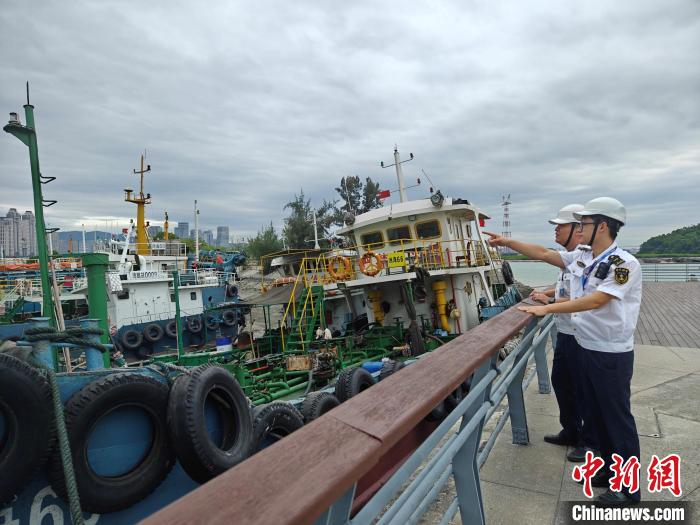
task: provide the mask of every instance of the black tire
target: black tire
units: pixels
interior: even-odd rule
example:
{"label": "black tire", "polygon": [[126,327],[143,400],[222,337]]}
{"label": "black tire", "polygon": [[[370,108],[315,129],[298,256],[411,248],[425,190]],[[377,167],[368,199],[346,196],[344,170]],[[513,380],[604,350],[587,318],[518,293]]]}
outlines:
{"label": "black tire", "polygon": [[361,367],[355,367],[342,370],[338,377],[335,389],[335,395],[341,403],[374,385],[374,379],[370,373],[365,369]]}
{"label": "black tire", "polygon": [[511,286],[515,281],[511,266],[507,261],[502,261],[501,271],[506,285]]}
{"label": "black tire", "polygon": [[448,413],[445,405],[445,401],[441,401],[425,418],[429,421],[438,421],[444,419]]}
{"label": "black tire", "polygon": [[[233,375],[221,367],[210,365],[203,365],[192,369],[176,379],[171,390],[168,408],[168,423],[172,443],[182,467],[193,480],[203,483],[222,473],[250,456],[253,439],[253,427],[247,398]],[[222,436],[216,443],[207,429],[205,418],[205,402],[214,403],[222,423]]]}
{"label": "black tire", "polygon": [[401,361],[390,360],[383,363],[379,376],[378,380],[381,381],[385,379],[399,370],[405,367],[405,363]]}
{"label": "black tire", "polygon": [[143,360],[151,359],[155,351],[152,345],[143,345],[138,348],[135,352],[137,356]]}
{"label": "black tire", "polygon": [[187,326],[188,330],[192,333],[201,333],[203,326],[201,318],[198,316],[192,316],[187,319]]}
{"label": "black tire", "polygon": [[219,322],[215,315],[209,315],[208,317],[207,315],[205,322],[206,322],[206,326],[208,330],[216,330],[219,326]]}
{"label": "black tire", "polygon": [[[95,513],[108,513],[128,508],[152,493],[167,476],[175,463],[174,455],[169,443],[166,417],[168,398],[168,385],[157,380],[138,373],[115,373],[89,383],[69,399],[64,410],[76,481],[83,511]],[[115,476],[102,476],[94,471],[88,455],[88,445],[91,434],[101,418],[120,408],[138,408],[147,414],[152,425],[153,441],[140,462],[126,473]],[[48,474],[52,486],[58,495],[66,501],[68,497],[60,454],[57,450],[52,457],[49,465]]]}
{"label": "black tire", "polygon": [[339,405],[340,403],[336,396],[329,392],[320,391],[310,393],[302,402],[300,411],[306,423],[316,419],[327,412]]}
{"label": "black tire", "polygon": [[230,327],[236,325],[237,321],[237,316],[235,311],[233,310],[225,310],[222,315],[222,320],[223,324]]}
{"label": "black tire", "polygon": [[176,320],[171,320],[166,324],[165,329],[165,333],[168,337],[173,338],[177,338],[177,327]]}
{"label": "black tire", "polygon": [[147,342],[151,343],[155,343],[159,341],[163,338],[164,334],[164,329],[160,324],[154,323],[150,323],[144,327],[143,332],[143,337]]}
{"label": "black tire", "polygon": [[126,350],[136,351],[143,343],[143,337],[142,333],[134,329],[130,329],[123,332],[120,338],[122,345]]}
{"label": "black tire", "polygon": [[454,410],[464,398],[465,394],[464,393],[463,383],[455,389],[445,400],[444,402],[447,412],[450,412]]}
{"label": "black tire", "polygon": [[54,413],[50,386],[45,378],[35,369],[23,361],[6,354],[0,354],[0,416],[3,420],[4,430],[0,438],[0,470],[3,474],[0,478],[0,509],[28,484],[45,463],[49,456],[55,439]]}
{"label": "black tire", "polygon": [[226,297],[234,297],[238,295],[238,287],[232,284],[228,284],[226,287]]}
{"label": "black tire", "polygon": [[282,402],[274,402],[258,406],[253,411],[253,449],[255,453],[264,448],[266,440],[272,439],[276,441],[283,438],[302,427],[304,423],[301,413],[291,404]]}

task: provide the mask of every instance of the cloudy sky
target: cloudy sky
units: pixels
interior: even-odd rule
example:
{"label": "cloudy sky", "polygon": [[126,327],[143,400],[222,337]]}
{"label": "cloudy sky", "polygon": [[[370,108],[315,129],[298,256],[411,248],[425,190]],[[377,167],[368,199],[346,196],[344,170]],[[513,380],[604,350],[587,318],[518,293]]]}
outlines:
{"label": "cloudy sky", "polygon": [[[58,179],[45,187],[45,197],[60,201],[47,211],[47,222],[62,228],[124,226],[135,206],[123,202],[123,187],[138,187],[134,169],[144,148],[151,167],[146,188],[154,197],[147,215],[155,224],[167,208],[171,221],[192,220],[193,199],[199,199],[203,229],[227,223],[237,237],[253,233],[266,223],[282,224],[283,206],[302,188],[315,205],[332,196],[341,176],[354,174],[379,180],[385,189],[397,187],[393,170],[379,168],[379,161],[391,161],[394,143],[405,157],[412,151],[416,159],[404,166],[407,180],[416,179],[424,169],[443,193],[470,199],[494,217],[489,226],[501,230],[501,195],[511,193],[513,236],[542,243],[552,239],[546,220],[562,205],[604,195],[616,196],[627,205],[629,224],[620,237],[623,245],[637,245],[648,237],[700,221],[700,2],[689,0],[580,1],[328,2],[142,2],[78,1],[4,2],[0,14],[0,111],[21,111],[28,79],[36,116],[42,172]],[[0,143],[0,215],[10,208],[31,209],[32,199],[27,149],[13,137],[2,133]],[[428,184],[408,191],[411,198],[426,197]]]}

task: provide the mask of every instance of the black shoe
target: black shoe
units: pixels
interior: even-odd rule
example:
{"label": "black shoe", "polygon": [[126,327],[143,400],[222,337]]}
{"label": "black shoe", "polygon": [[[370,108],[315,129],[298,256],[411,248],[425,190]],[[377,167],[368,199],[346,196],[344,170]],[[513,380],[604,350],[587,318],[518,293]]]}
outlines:
{"label": "black shoe", "polygon": [[557,434],[550,434],[544,436],[544,441],[552,444],[564,446],[575,446],[576,443],[571,439],[566,437],[561,432]]}
{"label": "black shoe", "polygon": [[[591,487],[602,488],[604,487],[609,488],[609,482],[611,474],[607,472],[600,471],[594,475],[591,479]],[[578,484],[583,485],[585,480],[581,479],[583,480],[577,482]]]}
{"label": "black shoe", "polygon": [[607,491],[600,495],[595,499],[595,504],[602,506],[614,506],[618,507],[634,505],[639,503],[639,501],[634,499],[630,495],[623,492],[615,492],[609,489]]}
{"label": "black shoe", "polygon": [[582,446],[577,446],[567,453],[567,459],[569,462],[580,463],[585,461],[586,452],[591,450],[587,448]]}

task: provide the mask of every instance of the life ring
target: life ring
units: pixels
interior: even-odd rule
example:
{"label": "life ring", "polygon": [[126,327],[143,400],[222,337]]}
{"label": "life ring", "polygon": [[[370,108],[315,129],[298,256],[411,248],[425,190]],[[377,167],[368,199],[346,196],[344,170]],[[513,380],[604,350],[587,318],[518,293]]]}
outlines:
{"label": "life ring", "polygon": [[327,271],[334,279],[340,281],[348,279],[352,273],[352,264],[349,258],[344,256],[334,256],[329,259],[327,263]]}
{"label": "life ring", "polygon": [[319,417],[334,408],[340,404],[339,400],[332,393],[323,391],[309,393],[302,402],[300,410],[305,422],[307,423]]}
{"label": "life ring", "polygon": [[177,336],[177,324],[175,319],[173,319],[168,322],[165,327],[165,333],[168,337],[172,338],[176,338]]}
{"label": "life ring", "polygon": [[207,329],[212,330],[213,330],[217,329],[219,325],[219,321],[215,315],[208,315],[205,320]]}
{"label": "life ring", "polygon": [[233,326],[236,324],[237,320],[237,316],[235,311],[231,310],[225,310],[222,315],[222,320],[224,325],[229,326]]}
{"label": "life ring", "polygon": [[[233,375],[221,367],[210,365],[202,365],[189,370],[176,379],[171,389],[168,408],[168,416],[170,435],[178,460],[187,474],[195,481],[203,483],[213,478],[249,457],[253,441],[253,426],[247,398]],[[207,425],[207,410],[216,410],[221,422],[221,434],[214,441]]]}
{"label": "life ring", "polygon": [[361,367],[346,368],[339,374],[335,388],[335,395],[341,403],[365,390],[373,385],[375,381],[370,372]]}
{"label": "life ring", "polygon": [[48,459],[55,437],[53,407],[51,390],[47,381],[37,370],[23,361],[5,353],[0,354],[0,411],[4,426],[4,430],[0,444],[0,472],[4,473],[0,478],[0,509],[6,504],[30,482]]}
{"label": "life ring", "polygon": [[303,426],[304,422],[302,415],[294,406],[289,403],[281,402],[273,402],[255,407],[253,411],[253,451],[254,453],[270,445],[297,430]]}
{"label": "life ring", "polygon": [[187,323],[188,330],[192,333],[201,333],[203,326],[201,318],[198,316],[193,316],[188,318]]}
{"label": "life ring", "polygon": [[384,266],[384,264],[381,256],[373,252],[368,251],[360,258],[359,263],[360,270],[367,276],[375,276],[381,271]]}
{"label": "life ring", "polygon": [[135,329],[130,329],[123,332],[121,336],[121,342],[125,349],[134,351],[138,349],[143,343],[143,334]]}
{"label": "life ring", "polygon": [[[169,391],[166,383],[139,373],[112,373],[88,384],[69,399],[64,408],[67,429],[76,481],[83,511],[103,514],[117,511],[130,507],[153,492],[167,476],[176,462],[169,440],[166,417]],[[144,453],[133,465],[125,465],[119,462],[100,460],[101,456],[92,454],[91,437],[97,433],[107,443],[101,443],[100,447],[122,445],[120,436],[110,436],[109,430],[118,419],[124,417],[123,410],[132,411],[136,410],[146,416],[149,424]],[[65,481],[60,451],[55,450],[47,471],[54,491],[67,502],[68,492]],[[132,446],[140,446],[136,441]]]}
{"label": "life ring", "polygon": [[294,283],[296,279],[294,278],[296,277],[282,277],[274,279],[272,283],[272,286],[280,286]]}
{"label": "life ring", "polygon": [[502,261],[501,271],[506,285],[511,286],[515,281],[511,266],[507,261]]}
{"label": "life ring", "polygon": [[155,343],[161,340],[164,334],[164,330],[162,326],[156,323],[150,323],[144,327],[143,332],[143,337],[147,342],[151,343]]}

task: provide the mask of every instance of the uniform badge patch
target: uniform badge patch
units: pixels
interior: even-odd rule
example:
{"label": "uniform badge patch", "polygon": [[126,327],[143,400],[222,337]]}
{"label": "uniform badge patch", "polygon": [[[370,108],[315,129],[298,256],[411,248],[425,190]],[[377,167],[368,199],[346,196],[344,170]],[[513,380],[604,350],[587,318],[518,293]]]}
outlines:
{"label": "uniform badge patch", "polygon": [[629,274],[629,269],[625,268],[615,268],[615,271],[614,275],[616,283],[623,285],[628,282]]}
{"label": "uniform badge patch", "polygon": [[624,263],[623,259],[617,255],[612,255],[608,257],[608,261],[613,264],[617,266],[618,266]]}
{"label": "uniform badge patch", "polygon": [[577,265],[582,268],[585,268],[586,265],[585,264],[583,261],[577,261]]}

